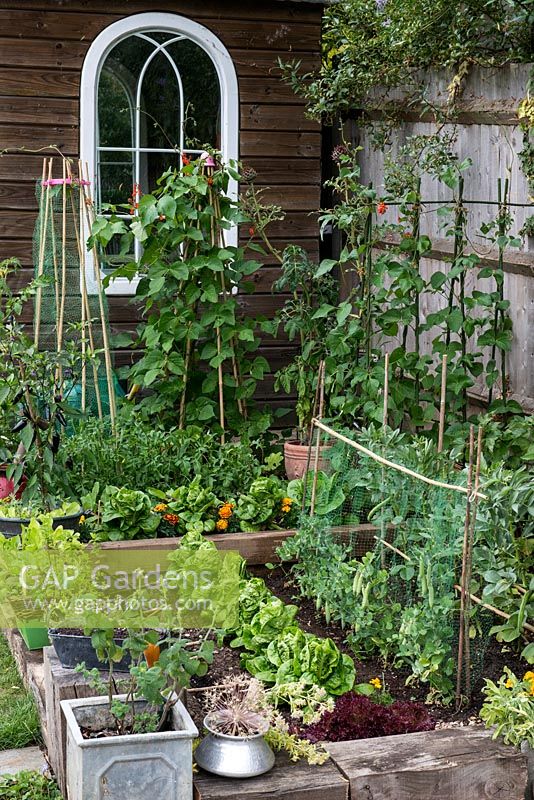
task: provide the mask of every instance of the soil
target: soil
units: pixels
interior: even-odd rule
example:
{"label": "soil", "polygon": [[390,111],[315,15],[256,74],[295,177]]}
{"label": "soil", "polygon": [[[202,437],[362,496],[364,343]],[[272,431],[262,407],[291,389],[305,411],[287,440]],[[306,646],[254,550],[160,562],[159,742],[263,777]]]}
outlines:
{"label": "soil", "polygon": [[[485,677],[496,680],[502,675],[504,666],[508,666],[516,674],[523,674],[526,665],[514,652],[491,637],[485,654],[481,679],[474,685],[471,705],[456,712],[454,706],[430,705],[429,709],[439,727],[450,727],[480,722],[478,714],[484,698],[481,692]],[[274,594],[287,603],[294,603],[300,607],[296,618],[303,630],[324,637],[330,637],[342,651],[354,658],[352,651],[344,642],[346,634],[337,623],[327,624],[322,614],[316,611],[314,603],[300,596],[298,589],[292,582],[290,576],[281,568],[270,570],[264,567],[248,567],[249,573],[262,578]],[[207,674],[201,679],[193,679],[192,688],[187,695],[187,707],[197,726],[202,727],[202,719],[206,712],[202,700],[204,688],[223,683],[228,675],[242,673],[238,651],[226,645],[216,648],[214,661]],[[389,693],[396,699],[424,702],[429,689],[423,685],[406,685],[410,670],[393,669],[377,659],[362,661],[355,659],[357,683],[366,683],[372,678],[379,677]]]}

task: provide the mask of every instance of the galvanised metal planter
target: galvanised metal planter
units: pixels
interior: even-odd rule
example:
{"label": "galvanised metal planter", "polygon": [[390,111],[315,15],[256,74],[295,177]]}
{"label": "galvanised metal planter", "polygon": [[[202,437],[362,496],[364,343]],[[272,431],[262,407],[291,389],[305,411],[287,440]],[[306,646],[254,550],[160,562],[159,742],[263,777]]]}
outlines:
{"label": "galvanised metal planter", "polygon": [[[96,697],[85,699],[61,701],[61,705],[67,728],[67,753],[66,760],[68,800],[146,800],[151,797],[160,800],[192,800],[193,793],[192,774],[192,740],[198,736],[198,731],[183,704],[179,700],[172,710],[171,730],[159,732],[85,739],[79,727],[104,730],[111,722],[107,698]],[[142,710],[147,704],[143,701],[135,701]],[[116,699],[126,699],[123,694]]]}
{"label": "galvanised metal planter", "polygon": [[220,776],[232,778],[248,778],[263,774],[268,771],[275,765],[275,755],[263,737],[269,729],[269,723],[265,722],[265,729],[256,735],[248,736],[233,736],[217,732],[210,724],[210,714],[204,718],[204,726],[208,733],[195,750],[195,760],[198,766],[207,771]]}

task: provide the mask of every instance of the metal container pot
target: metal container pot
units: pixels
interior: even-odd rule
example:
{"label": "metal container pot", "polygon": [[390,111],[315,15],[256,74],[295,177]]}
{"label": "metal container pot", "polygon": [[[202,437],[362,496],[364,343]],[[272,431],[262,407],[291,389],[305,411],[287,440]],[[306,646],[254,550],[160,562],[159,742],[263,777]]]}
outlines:
{"label": "metal container pot", "polygon": [[[30,522],[30,518],[6,518],[0,517],[0,534],[3,534],[7,539],[21,534],[23,527],[27,526]],[[76,513],[71,515],[54,517],[52,523],[54,529],[62,525],[67,529],[76,531],[79,530],[80,520],[83,511],[81,510]]]}
{"label": "metal container pot", "polygon": [[[64,633],[57,629],[49,629],[48,635],[62,666],[66,668],[74,668],[83,661],[88,669],[96,668],[102,671],[110,668],[104,663],[99,660],[91,641],[91,637],[82,634]],[[131,656],[127,653],[122,660],[114,665],[114,671],[121,672],[129,672],[131,661]],[[122,645],[122,639],[117,637],[113,639],[118,646]]]}
{"label": "metal container pot", "polygon": [[[70,800],[143,800],[150,798],[157,800],[193,800],[192,769],[192,741],[199,733],[182,703],[178,700],[171,711],[170,730],[121,736],[113,735],[85,739],[81,730],[102,731],[112,724],[106,697],[91,698],[61,701],[60,705],[66,722],[66,771],[67,795]],[[146,710],[146,701],[134,701],[139,710]],[[125,700],[127,696],[123,695],[115,699]]]}
{"label": "metal container pot", "polygon": [[263,737],[269,729],[269,723],[265,720],[265,729],[256,735],[250,736],[233,736],[220,733],[213,729],[210,724],[210,713],[204,718],[204,726],[208,733],[202,740],[195,751],[195,760],[198,766],[209,772],[220,776],[234,778],[246,778],[260,775],[270,770],[275,765],[275,755]]}

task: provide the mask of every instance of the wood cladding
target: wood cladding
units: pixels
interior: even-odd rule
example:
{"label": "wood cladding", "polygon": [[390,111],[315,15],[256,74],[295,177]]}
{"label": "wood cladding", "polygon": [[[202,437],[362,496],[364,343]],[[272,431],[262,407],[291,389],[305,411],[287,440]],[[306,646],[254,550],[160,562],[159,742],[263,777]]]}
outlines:
{"label": "wood cladding", "polygon": [[[154,4],[148,0],[5,0],[0,11],[0,151],[6,151],[0,157],[0,258],[18,257],[24,267],[16,281],[20,287],[30,280],[32,264],[32,237],[37,211],[34,182],[41,176],[43,155],[53,155],[53,147],[68,156],[78,156],[80,78],[83,61],[93,39],[107,26],[129,14],[154,11]],[[158,0],[157,9],[196,19],[219,37],[231,54],[239,80],[240,114],[240,155],[246,165],[257,170],[257,185],[265,188],[264,201],[279,204],[287,213],[285,221],[272,225],[271,236],[280,250],[289,241],[302,245],[313,257],[318,258],[317,218],[309,214],[320,207],[321,159],[321,138],[319,125],[306,117],[302,100],[281,79],[278,61],[300,60],[304,71],[310,71],[318,63],[322,7],[316,5],[265,0],[250,5],[232,0]],[[284,298],[272,295],[272,283],[279,275],[279,267],[271,258],[257,258],[266,264],[251,277],[257,292],[239,299],[245,313],[272,316]],[[134,330],[137,316],[129,298],[109,297],[111,328],[117,331]],[[291,345],[283,338],[265,343],[263,350],[276,370],[292,352]],[[261,390],[260,397],[272,396],[272,378]],[[118,360],[125,364],[129,354],[117,352]]]}

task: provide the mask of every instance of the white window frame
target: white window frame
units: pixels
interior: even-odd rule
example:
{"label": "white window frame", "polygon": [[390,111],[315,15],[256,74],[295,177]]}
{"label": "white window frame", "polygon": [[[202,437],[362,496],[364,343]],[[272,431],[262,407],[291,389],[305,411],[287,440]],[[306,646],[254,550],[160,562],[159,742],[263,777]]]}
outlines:
{"label": "white window frame", "polygon": [[[212,60],[219,80],[221,96],[221,136],[220,149],[224,162],[239,159],[239,97],[237,76],[231,56],[221,41],[206,27],[188,18],[172,13],[150,12],[128,16],[108,26],[95,39],[87,52],[82,69],[80,97],[80,157],[83,164],[88,163],[89,178],[92,184],[92,196],[96,197],[97,168],[96,170],[98,87],[102,68],[109,53],[119,42],[132,35],[159,31],[178,36],[182,35],[202,47]],[[139,279],[118,278],[111,282],[106,291],[107,295],[134,295]],[[238,246],[238,231],[235,225],[226,235],[228,244]],[[238,193],[237,181],[230,180],[228,192],[230,197],[237,199]],[[88,283],[92,283],[92,255],[88,253]],[[86,237],[90,234],[85,230]]]}

